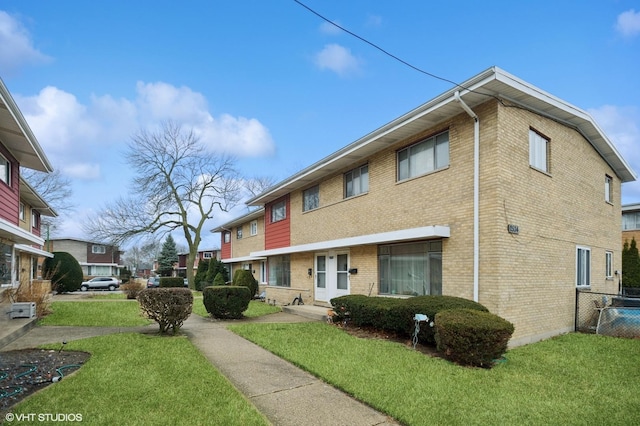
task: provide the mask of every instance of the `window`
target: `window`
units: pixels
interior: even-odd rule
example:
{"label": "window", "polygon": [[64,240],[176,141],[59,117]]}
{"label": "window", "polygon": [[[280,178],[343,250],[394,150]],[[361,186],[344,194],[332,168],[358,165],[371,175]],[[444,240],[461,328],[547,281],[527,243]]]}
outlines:
{"label": "window", "polygon": [[105,254],[106,252],[106,247],[102,245],[92,245],[92,253],[95,254]]}
{"label": "window", "polygon": [[401,150],[397,154],[398,180],[403,180],[422,175],[449,165],[449,133],[447,131],[438,135],[429,138]]}
{"label": "window", "polygon": [[368,165],[365,165],[348,172],[344,175],[344,183],[345,187],[344,192],[346,198],[368,192],[369,188]]}
{"label": "window", "polygon": [[529,144],[530,164],[532,167],[545,172],[549,172],[548,161],[548,156],[549,140],[531,128],[529,134]]}
{"label": "window", "polygon": [[613,203],[613,193],[612,195],[613,189],[612,191],[613,185],[613,181],[611,177],[607,175],[605,175],[605,200],[609,203]]}
{"label": "window", "polygon": [[242,226],[238,226],[236,230],[236,238],[238,239],[242,239],[243,235],[243,228]]}
{"label": "window", "polygon": [[10,285],[12,281],[12,257],[13,247],[9,245],[0,242],[0,285]]}
{"label": "window", "polygon": [[633,230],[640,229],[640,212],[629,212],[627,213],[622,213],[622,230]]}
{"label": "window", "polygon": [[271,210],[271,222],[277,222],[286,219],[286,200],[285,202],[284,200],[279,202],[272,205]]}
{"label": "window", "polygon": [[269,285],[279,286],[284,287],[290,287],[290,262],[289,255],[283,255],[279,256],[270,257],[268,261],[269,277]]}
{"label": "window", "polygon": [[6,184],[10,186],[11,184],[11,163],[5,158],[1,155],[0,156],[0,181],[2,181]]}
{"label": "window", "polygon": [[25,205],[21,202],[19,206],[19,218],[21,221],[25,221]]}
{"label": "window", "polygon": [[613,253],[609,251],[605,251],[605,272],[606,278],[612,278],[613,276]]}
{"label": "window", "polygon": [[258,233],[258,224],[257,220],[255,220],[250,223],[250,235],[253,236],[257,235]]}
{"label": "window", "polygon": [[380,246],[378,256],[380,284],[380,294],[403,295],[442,295],[442,241],[430,241],[404,244],[386,245]]}
{"label": "window", "polygon": [[212,257],[212,252],[203,252],[203,259],[211,259]]}
{"label": "window", "polygon": [[313,187],[303,191],[303,211],[307,211],[319,208],[319,186],[317,185]]}
{"label": "window", "polygon": [[38,212],[32,209],[32,222],[31,224],[32,228],[39,229],[40,227],[40,220],[39,222],[40,217]]}
{"label": "window", "polygon": [[584,247],[577,247],[576,252],[576,286],[581,287],[585,287],[590,286],[591,260],[591,252],[590,248]]}
{"label": "window", "polygon": [[230,243],[230,232],[225,232],[223,233],[224,239],[224,243]]}

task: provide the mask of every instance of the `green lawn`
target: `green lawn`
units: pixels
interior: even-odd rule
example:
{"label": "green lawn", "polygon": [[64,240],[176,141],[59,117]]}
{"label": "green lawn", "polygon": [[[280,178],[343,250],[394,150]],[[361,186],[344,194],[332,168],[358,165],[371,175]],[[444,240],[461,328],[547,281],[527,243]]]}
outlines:
{"label": "green lawn", "polygon": [[621,425],[640,424],[640,366],[640,341],[581,334],[571,334],[507,351],[506,361],[489,370],[461,367],[439,358],[433,358],[404,345],[387,341],[356,338],[335,327],[320,323],[298,323],[294,324],[242,324],[229,326],[231,330],[297,365],[381,411],[408,425],[436,424],[449,425],[584,424]]}
{"label": "green lawn", "polygon": [[[280,307],[270,305],[266,303],[254,300],[255,301],[250,301],[248,309],[243,313],[244,317],[248,318],[252,318],[270,314],[278,312],[282,312]],[[198,315],[205,317],[209,317],[210,315],[206,310],[202,300],[203,300],[202,295],[198,296],[194,295],[194,303],[192,312]]]}
{"label": "green lawn", "polygon": [[163,337],[129,333],[123,333],[68,342],[65,351],[73,350],[91,352],[91,357],[85,365],[74,374],[32,396],[12,409],[11,413],[73,413],[82,415],[82,424],[99,425],[265,425],[270,424],[210,363],[185,337]]}
{"label": "green lawn", "polygon": [[80,326],[118,326],[122,327],[146,325],[153,322],[141,316],[139,305],[136,300],[125,300],[119,301],[84,301],[72,302],[66,301],[52,302],[51,307],[52,313],[39,321],[39,325]]}

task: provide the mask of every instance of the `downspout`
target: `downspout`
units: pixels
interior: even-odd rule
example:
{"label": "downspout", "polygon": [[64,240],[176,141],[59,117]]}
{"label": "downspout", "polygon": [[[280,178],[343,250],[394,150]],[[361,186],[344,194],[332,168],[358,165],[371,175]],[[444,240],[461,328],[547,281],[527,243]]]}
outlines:
{"label": "downspout", "polygon": [[474,174],[473,179],[474,183],[473,216],[473,301],[479,302],[479,118],[463,100],[460,96],[459,91],[456,91],[454,95],[456,101],[458,101],[464,110],[474,121]]}

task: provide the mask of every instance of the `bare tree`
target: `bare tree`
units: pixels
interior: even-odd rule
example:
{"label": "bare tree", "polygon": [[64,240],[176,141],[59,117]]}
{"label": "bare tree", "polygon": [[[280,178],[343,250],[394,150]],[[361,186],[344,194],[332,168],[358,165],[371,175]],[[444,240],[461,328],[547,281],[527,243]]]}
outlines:
{"label": "bare tree", "polygon": [[58,218],[42,216],[42,225],[48,226],[51,233],[55,233],[59,224],[60,219],[63,215],[71,213],[74,208],[73,204],[70,202],[72,194],[71,183],[70,179],[62,174],[59,168],[50,173],[41,172],[21,167],[20,174],[35,190],[58,214]]}
{"label": "bare tree", "polygon": [[240,192],[240,181],[237,177],[233,158],[220,154],[215,154],[191,131],[183,131],[181,127],[171,122],[166,122],[158,132],[139,131],[128,145],[126,156],[128,163],[137,171],[128,198],[120,198],[86,221],[83,227],[88,234],[99,240],[120,244],[144,235],[163,235],[180,229],[188,245],[186,270],[189,283],[194,286],[193,269],[205,222],[213,217],[216,210],[227,211],[238,203]]}

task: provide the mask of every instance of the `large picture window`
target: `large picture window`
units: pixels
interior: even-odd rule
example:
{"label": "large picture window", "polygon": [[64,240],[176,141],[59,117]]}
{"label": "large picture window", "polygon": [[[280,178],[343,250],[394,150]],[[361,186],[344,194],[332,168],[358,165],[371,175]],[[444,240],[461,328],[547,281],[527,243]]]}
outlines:
{"label": "large picture window", "polygon": [[303,211],[307,211],[319,208],[319,186],[317,185],[313,187],[303,191]]}
{"label": "large picture window", "polygon": [[391,295],[408,295],[412,296],[423,295],[442,295],[442,241],[423,242],[379,246],[378,258],[380,283],[380,294]]}
{"label": "large picture window", "polygon": [[368,165],[364,165],[348,172],[344,176],[344,182],[345,188],[344,190],[345,198],[347,198],[368,192],[369,188],[369,182]]}
{"label": "large picture window", "polygon": [[397,158],[398,180],[403,180],[422,175],[449,165],[449,132],[446,131],[403,149],[397,152]]}
{"label": "large picture window", "polygon": [[586,247],[576,247],[576,287],[585,287],[590,286],[591,264],[591,252],[590,248]]}
{"label": "large picture window", "polygon": [[279,286],[284,287],[291,287],[290,278],[290,262],[289,255],[282,255],[278,256],[269,257],[268,261],[269,279],[269,285]]}
{"label": "large picture window", "polygon": [[530,128],[529,135],[529,147],[530,165],[537,169],[545,172],[549,172],[548,161],[548,150],[549,140],[537,132]]}

